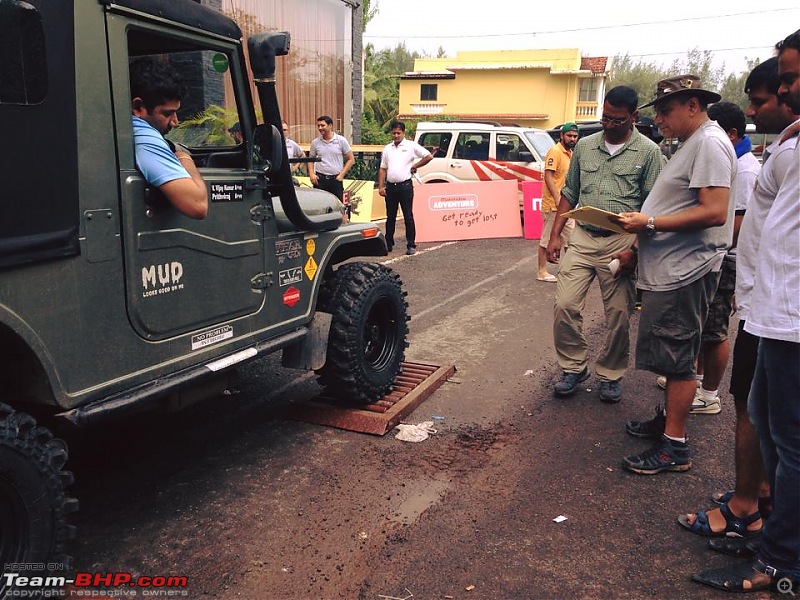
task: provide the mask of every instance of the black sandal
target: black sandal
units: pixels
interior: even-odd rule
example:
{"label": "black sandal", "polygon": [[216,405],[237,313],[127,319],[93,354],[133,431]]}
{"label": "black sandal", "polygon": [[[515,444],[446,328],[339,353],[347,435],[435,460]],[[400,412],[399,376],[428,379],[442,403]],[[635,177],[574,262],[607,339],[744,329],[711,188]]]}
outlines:
{"label": "black sandal", "polygon": [[[781,572],[769,567],[756,558],[748,561],[734,564],[724,568],[708,570],[692,576],[692,580],[726,592],[745,593],[754,592],[767,589],[785,594],[800,588],[798,581],[793,580]],[[753,585],[749,588],[744,587],[744,581],[752,581],[753,574],[757,572],[769,575],[769,580]]]}
{"label": "black sandal", "polygon": [[709,549],[724,554],[738,558],[754,558],[760,546],[760,536],[755,536],[750,538],[732,538],[728,537],[709,540],[708,545]]}

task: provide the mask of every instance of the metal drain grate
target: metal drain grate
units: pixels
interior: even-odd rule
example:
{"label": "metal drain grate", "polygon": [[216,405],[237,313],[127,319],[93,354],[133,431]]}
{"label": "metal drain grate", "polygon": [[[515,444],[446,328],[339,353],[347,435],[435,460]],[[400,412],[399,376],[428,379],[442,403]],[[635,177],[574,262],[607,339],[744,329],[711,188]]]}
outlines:
{"label": "metal drain grate", "polygon": [[413,362],[404,362],[393,391],[380,400],[370,404],[348,405],[337,399],[321,394],[307,401],[293,404],[287,408],[285,415],[291,419],[353,431],[378,435],[383,435],[393,428],[454,374],[455,365],[443,366]]}

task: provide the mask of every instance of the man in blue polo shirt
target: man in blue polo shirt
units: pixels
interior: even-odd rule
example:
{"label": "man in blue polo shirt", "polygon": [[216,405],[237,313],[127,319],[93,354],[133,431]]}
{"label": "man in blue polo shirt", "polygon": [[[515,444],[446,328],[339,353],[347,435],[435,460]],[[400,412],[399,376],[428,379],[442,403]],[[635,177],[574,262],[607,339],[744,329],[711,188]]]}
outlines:
{"label": "man in blue polo shirt", "polygon": [[159,189],[174,207],[185,216],[196,219],[204,219],[208,211],[208,195],[206,185],[191,156],[185,148],[176,147],[163,136],[179,123],[177,115],[185,89],[179,76],[165,62],[149,57],[134,60],[130,66],[132,119],[136,165],[148,182]]}

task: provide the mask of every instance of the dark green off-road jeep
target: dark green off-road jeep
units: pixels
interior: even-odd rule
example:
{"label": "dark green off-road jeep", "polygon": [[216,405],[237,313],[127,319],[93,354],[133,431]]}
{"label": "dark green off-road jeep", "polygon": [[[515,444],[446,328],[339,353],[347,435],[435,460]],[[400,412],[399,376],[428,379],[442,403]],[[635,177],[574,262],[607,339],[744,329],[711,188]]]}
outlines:
{"label": "dark green off-road jeep", "polygon": [[[392,387],[407,345],[407,305],[399,276],[375,262],[352,262],[355,256],[386,256],[385,238],[373,224],[343,224],[343,207],[335,197],[319,190],[297,190],[292,184],[275,88],[276,57],[289,53],[288,33],[254,34],[244,44],[239,26],[221,13],[189,0],[0,0],[0,126],[4,144],[0,166],[0,566],[29,565],[27,575],[46,571],[47,563],[65,563],[67,542],[73,533],[67,517],[78,505],[68,494],[67,447],[42,425],[64,419],[77,426],[183,404],[224,390],[231,370],[242,363],[281,349],[285,366],[317,371],[320,382],[336,395],[359,403],[377,399]],[[180,115],[187,125],[172,132],[188,145],[208,188],[209,214],[203,221],[181,216],[135,169],[129,69],[131,59],[153,55],[169,63],[191,84]],[[244,141],[233,140],[227,129],[238,121]],[[257,123],[253,89],[259,98],[263,119]]]}

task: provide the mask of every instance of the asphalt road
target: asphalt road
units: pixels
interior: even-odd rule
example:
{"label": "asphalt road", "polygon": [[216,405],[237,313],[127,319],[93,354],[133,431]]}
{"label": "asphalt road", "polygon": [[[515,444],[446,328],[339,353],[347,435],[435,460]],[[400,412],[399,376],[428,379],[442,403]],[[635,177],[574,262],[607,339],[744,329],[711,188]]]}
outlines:
{"label": "asphalt road", "polygon": [[[185,597],[259,600],[404,599],[707,598],[722,596],[689,581],[691,573],[730,562],[704,548],[706,541],[679,528],[677,514],[710,506],[709,495],[732,484],[733,409],[727,394],[720,415],[691,417],[690,432],[694,466],[689,472],[645,477],[628,474],[620,468],[621,457],[645,449],[646,442],[628,437],[622,428],[626,419],[649,417],[663,396],[650,373],[631,371],[624,381],[623,400],[618,406],[600,403],[594,376],[573,399],[554,399],[550,389],[557,377],[551,332],[554,285],[535,281],[536,242],[517,239],[421,244],[415,257],[396,253],[381,260],[400,273],[408,293],[411,333],[407,359],[456,366],[456,374],[406,419],[414,424],[437,416],[438,433],[417,444],[292,421],[283,416],[287,405],[319,392],[313,376],[280,368],[278,357],[268,357],[240,369],[233,393],[173,415],[112,424],[71,439],[71,467],[77,480],[71,491],[81,500],[74,565],[80,570],[189,577]],[[591,292],[584,321],[595,354],[603,335],[602,312],[596,287]]]}

